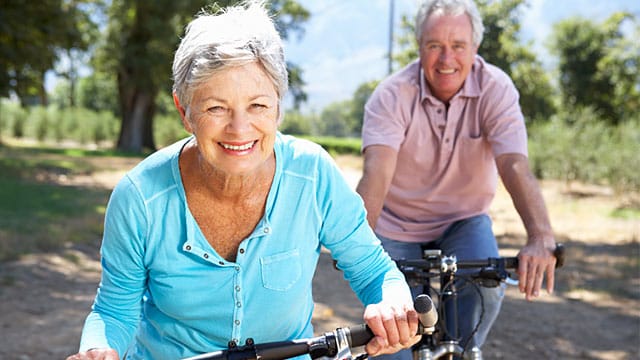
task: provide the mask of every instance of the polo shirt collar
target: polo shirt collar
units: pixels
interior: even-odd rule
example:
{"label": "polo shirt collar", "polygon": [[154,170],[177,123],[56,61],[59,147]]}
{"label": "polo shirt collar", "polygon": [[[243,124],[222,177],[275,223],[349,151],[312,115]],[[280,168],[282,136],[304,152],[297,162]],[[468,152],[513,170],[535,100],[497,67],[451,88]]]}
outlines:
{"label": "polo shirt collar", "polygon": [[[453,96],[452,100],[458,97],[480,97],[480,88],[476,74],[479,70],[479,61],[477,55],[471,70],[464,83],[462,88]],[[442,102],[433,95],[427,83],[422,66],[419,66],[419,78],[420,100],[422,104],[427,98],[429,102],[433,104],[438,104]]]}

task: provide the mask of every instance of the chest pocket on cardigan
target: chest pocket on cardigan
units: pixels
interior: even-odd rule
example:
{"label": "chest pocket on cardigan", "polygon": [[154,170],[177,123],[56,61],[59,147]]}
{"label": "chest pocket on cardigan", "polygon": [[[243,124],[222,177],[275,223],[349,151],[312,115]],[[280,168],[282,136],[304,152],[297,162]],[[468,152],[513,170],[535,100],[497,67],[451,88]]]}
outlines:
{"label": "chest pocket on cardigan", "polygon": [[261,258],[262,283],[265,288],[278,291],[285,291],[290,289],[301,277],[301,269],[300,254],[298,249],[295,249],[279,253]]}

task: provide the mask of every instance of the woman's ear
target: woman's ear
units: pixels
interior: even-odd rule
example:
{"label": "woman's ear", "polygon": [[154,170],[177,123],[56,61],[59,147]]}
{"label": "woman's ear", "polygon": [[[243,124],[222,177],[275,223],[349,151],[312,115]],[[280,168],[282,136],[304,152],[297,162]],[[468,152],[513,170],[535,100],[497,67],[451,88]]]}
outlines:
{"label": "woman's ear", "polygon": [[172,93],[173,97],[174,104],[180,115],[184,128],[190,133],[192,133],[191,125],[186,115],[186,109],[181,105],[179,100],[175,91]]}

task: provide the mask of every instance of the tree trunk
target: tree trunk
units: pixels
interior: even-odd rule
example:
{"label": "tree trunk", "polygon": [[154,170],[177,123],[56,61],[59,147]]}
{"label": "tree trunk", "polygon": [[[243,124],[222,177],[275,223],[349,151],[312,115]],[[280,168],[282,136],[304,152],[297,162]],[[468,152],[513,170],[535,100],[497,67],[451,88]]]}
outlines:
{"label": "tree trunk", "polygon": [[145,89],[137,86],[133,80],[121,72],[118,78],[121,111],[122,117],[121,128],[117,146],[118,150],[134,152],[141,152],[145,150],[150,150],[152,151],[156,149],[153,137],[153,131],[152,120],[155,113],[155,92],[151,89]]}

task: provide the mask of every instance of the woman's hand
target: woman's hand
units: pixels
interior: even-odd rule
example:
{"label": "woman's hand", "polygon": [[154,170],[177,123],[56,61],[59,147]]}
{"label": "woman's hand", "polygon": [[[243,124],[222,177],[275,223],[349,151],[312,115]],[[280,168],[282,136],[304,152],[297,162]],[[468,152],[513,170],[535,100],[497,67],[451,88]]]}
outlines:
{"label": "woman's hand", "polygon": [[417,312],[413,309],[413,304],[393,304],[382,302],[381,303],[368,305],[365,310],[364,315],[364,320],[370,328],[374,334],[374,337],[365,347],[366,352],[371,356],[376,356],[384,354],[391,354],[403,349],[408,348],[420,340],[421,335],[417,334],[419,320]]}
{"label": "woman's hand", "polygon": [[108,349],[92,349],[85,352],[80,352],[76,354],[68,356],[65,360],[119,360],[119,356],[116,350],[112,349]]}

